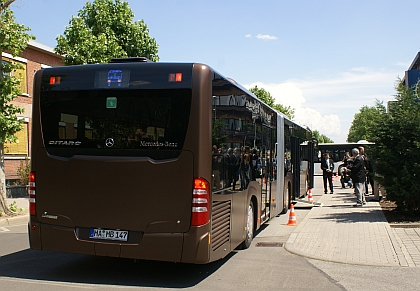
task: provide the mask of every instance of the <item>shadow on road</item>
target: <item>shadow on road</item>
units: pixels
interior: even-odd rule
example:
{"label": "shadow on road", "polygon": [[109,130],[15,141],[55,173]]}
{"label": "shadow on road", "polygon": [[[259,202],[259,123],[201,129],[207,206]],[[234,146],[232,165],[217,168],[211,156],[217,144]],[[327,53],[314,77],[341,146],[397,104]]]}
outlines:
{"label": "shadow on road", "polygon": [[136,261],[129,259],[113,258],[51,252],[30,250],[30,249],[4,256],[0,258],[0,277],[7,277],[38,280],[62,282],[130,286],[180,288],[185,288],[194,286],[219,269],[236,252],[233,252],[224,259],[205,265],[199,265],[163,262],[145,261]]}

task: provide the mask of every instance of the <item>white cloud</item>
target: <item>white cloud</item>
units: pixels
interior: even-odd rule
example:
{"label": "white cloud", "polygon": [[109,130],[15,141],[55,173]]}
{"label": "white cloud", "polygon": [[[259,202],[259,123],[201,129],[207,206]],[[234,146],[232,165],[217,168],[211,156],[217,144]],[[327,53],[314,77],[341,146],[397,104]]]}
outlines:
{"label": "white cloud", "polygon": [[404,67],[406,69],[410,67],[411,63],[412,62],[398,62],[397,61],[396,66]]}
{"label": "white cloud", "polygon": [[258,34],[256,37],[256,38],[266,40],[277,40],[278,38],[279,37],[269,35],[267,34]]}
{"label": "white cloud", "polygon": [[394,86],[398,74],[395,72],[389,72],[360,67],[338,74],[332,78],[302,79],[294,79],[276,84],[267,84],[259,82],[244,86],[247,88],[257,86],[266,90],[276,99],[275,103],[278,103],[295,108],[295,116],[294,120],[300,124],[309,126],[313,130],[317,130],[322,134],[327,136],[336,142],[345,142],[347,137],[348,131],[354,116],[363,105],[373,106],[376,99],[386,102],[394,99],[393,94],[395,93]]}
{"label": "white cloud", "polygon": [[251,38],[253,36],[250,34],[246,34],[245,37],[247,38]]}
{"label": "white cloud", "polygon": [[302,125],[306,125],[313,130],[317,130],[321,133],[329,137],[340,135],[341,131],[341,126],[340,117],[335,114],[323,115],[315,109],[309,108],[305,108],[296,108],[294,121]]}
{"label": "white cloud", "polygon": [[287,82],[278,84],[265,84],[261,82],[256,82],[246,86],[246,88],[251,88],[257,85],[259,88],[263,88],[271,94],[275,99],[275,103],[279,103],[283,105],[292,107],[293,108],[297,108],[301,107],[304,102],[306,101],[299,87],[292,83]]}

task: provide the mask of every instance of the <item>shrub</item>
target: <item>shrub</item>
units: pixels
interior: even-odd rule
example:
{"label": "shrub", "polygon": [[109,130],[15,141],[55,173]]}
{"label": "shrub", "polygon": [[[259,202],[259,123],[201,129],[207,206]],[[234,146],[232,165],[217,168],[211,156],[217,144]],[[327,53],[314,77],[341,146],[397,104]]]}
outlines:
{"label": "shrub", "polygon": [[29,183],[30,165],[29,159],[25,157],[25,161],[21,161],[19,166],[17,170],[17,173],[19,177],[19,183],[22,185],[28,185]]}

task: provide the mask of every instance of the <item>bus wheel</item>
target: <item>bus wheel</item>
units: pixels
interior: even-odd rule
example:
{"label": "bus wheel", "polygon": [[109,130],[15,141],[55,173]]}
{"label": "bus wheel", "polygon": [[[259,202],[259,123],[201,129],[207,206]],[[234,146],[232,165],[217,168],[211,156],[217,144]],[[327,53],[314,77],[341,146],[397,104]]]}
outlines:
{"label": "bus wheel", "polygon": [[247,216],[246,229],[246,233],[245,240],[242,242],[241,249],[247,249],[251,245],[254,235],[254,207],[252,201],[250,201],[250,203],[248,207]]}
{"label": "bus wheel", "polygon": [[290,203],[290,197],[289,184],[287,184],[287,186],[285,196],[285,200],[284,207],[281,213],[282,214],[286,214],[288,211]]}

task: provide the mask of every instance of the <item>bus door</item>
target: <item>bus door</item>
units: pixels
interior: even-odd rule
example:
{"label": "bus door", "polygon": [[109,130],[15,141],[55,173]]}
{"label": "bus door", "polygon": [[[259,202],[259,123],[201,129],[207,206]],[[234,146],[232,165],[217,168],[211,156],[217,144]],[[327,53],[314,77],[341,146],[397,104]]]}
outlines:
{"label": "bus door", "polygon": [[260,208],[261,216],[261,220],[263,221],[267,220],[270,216],[270,205],[272,189],[273,181],[273,174],[274,168],[273,161],[274,147],[273,130],[263,124],[262,129],[262,147],[260,155],[261,163],[261,185],[262,189],[261,194],[261,210]]}
{"label": "bus door", "polygon": [[291,138],[292,162],[293,176],[293,180],[292,199],[296,199],[300,197],[300,161],[301,153],[300,142],[300,138],[292,136]]}
{"label": "bus door", "polygon": [[314,151],[314,142],[308,142],[306,150],[307,152],[308,170],[308,174],[309,180],[308,187],[312,189],[313,187],[314,189]]}

